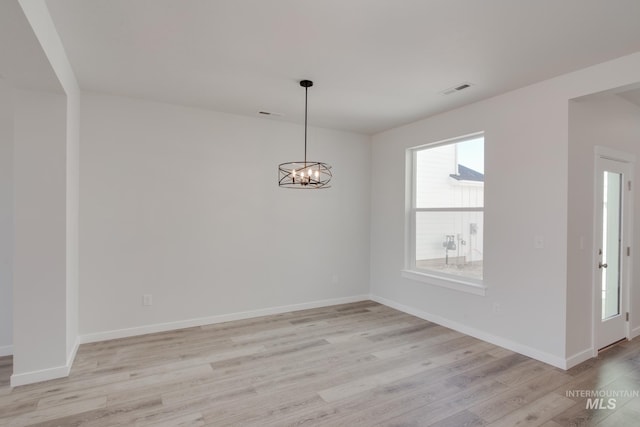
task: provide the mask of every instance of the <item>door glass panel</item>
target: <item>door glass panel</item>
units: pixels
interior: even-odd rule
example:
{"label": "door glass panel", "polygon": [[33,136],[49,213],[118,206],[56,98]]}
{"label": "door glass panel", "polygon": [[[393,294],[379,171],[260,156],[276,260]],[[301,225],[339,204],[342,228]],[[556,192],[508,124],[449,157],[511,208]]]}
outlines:
{"label": "door glass panel", "polygon": [[620,314],[620,275],[621,243],[621,214],[622,192],[622,174],[604,171],[603,204],[603,238],[602,263],[607,265],[601,269],[602,275],[602,321]]}

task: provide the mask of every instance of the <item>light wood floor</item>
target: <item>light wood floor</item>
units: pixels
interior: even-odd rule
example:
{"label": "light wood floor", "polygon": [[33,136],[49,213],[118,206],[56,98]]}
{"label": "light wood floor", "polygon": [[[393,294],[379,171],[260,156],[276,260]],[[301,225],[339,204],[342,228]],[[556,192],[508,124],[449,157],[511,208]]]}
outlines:
{"label": "light wood floor", "polygon": [[8,385],[12,358],[0,358],[0,426],[141,426],[284,426],[295,425],[330,426],[538,426],[581,425],[640,426],[640,397],[617,397],[615,409],[586,409],[587,397],[567,397],[567,391],[596,389],[631,393],[640,389],[640,340],[623,343],[567,372],[369,301],[84,345],[80,347],[70,377],[11,389]]}

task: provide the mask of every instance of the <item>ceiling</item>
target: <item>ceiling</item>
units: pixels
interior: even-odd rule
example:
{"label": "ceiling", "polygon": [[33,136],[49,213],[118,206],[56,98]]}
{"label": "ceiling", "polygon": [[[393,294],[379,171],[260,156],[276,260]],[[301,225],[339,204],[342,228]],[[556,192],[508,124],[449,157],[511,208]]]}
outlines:
{"label": "ceiling", "polygon": [[64,94],[63,89],[44,51],[22,9],[17,1],[0,1],[0,79],[8,82],[11,87],[22,89],[26,89],[59,93]]}
{"label": "ceiling", "polygon": [[622,97],[628,101],[640,107],[640,89],[633,89],[635,90],[631,90],[621,93],[617,94]]}
{"label": "ceiling", "polygon": [[[256,117],[259,110],[283,114],[264,119],[300,122],[303,117],[304,91],[298,85],[299,79],[311,79],[316,84],[309,91],[309,124],[372,134],[580,68],[640,51],[640,1],[632,0],[179,0],[47,0],[48,6],[82,90],[142,98]],[[464,82],[473,83],[470,88],[447,96],[440,92]]]}

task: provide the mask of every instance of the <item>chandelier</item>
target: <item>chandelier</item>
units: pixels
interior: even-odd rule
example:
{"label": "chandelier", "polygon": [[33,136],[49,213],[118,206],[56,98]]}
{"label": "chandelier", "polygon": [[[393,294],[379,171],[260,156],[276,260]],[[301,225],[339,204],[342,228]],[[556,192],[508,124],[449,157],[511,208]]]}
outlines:
{"label": "chandelier", "polygon": [[305,95],[304,148],[304,161],[290,162],[283,163],[279,165],[279,186],[285,188],[310,189],[315,189],[330,188],[329,183],[332,177],[331,166],[323,162],[311,161],[307,160],[307,134],[308,98],[308,88],[313,86],[313,82],[309,80],[302,80],[299,85],[305,88]]}

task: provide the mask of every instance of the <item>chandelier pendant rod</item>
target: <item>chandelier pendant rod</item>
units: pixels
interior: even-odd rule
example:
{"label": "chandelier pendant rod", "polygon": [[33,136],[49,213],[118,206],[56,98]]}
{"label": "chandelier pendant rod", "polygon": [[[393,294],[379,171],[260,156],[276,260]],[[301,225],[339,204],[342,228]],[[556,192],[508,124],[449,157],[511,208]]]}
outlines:
{"label": "chandelier pendant rod", "polygon": [[305,167],[306,169],[307,161],[307,128],[308,106],[308,86],[305,86],[305,119],[304,126],[305,130],[304,139],[305,144],[304,145],[304,159]]}

